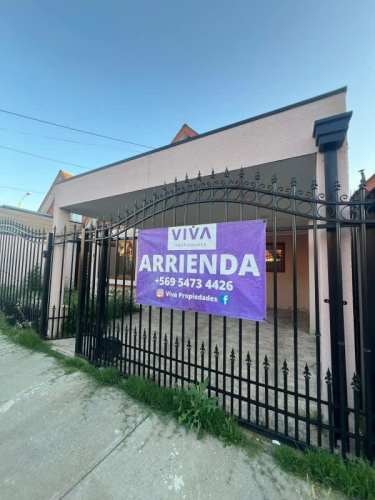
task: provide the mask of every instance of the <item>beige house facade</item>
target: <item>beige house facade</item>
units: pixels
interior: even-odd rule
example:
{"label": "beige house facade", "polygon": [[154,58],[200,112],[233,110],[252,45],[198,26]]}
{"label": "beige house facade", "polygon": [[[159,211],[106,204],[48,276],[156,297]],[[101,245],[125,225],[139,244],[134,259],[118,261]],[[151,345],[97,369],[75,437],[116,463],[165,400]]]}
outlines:
{"label": "beige house facade", "polygon": [[[312,180],[316,181],[320,192],[324,193],[329,159],[324,143],[335,144],[336,158],[336,175],[342,193],[349,194],[348,147],[345,133],[350,116],[346,108],[346,88],[341,88],[328,93],[204,133],[198,134],[185,124],[170,144],[67,179],[54,185],[53,222],[57,233],[61,233],[69,222],[71,213],[80,214],[84,217],[107,220],[133,206],[135,201],[141,201],[149,194],[175,182],[201,175],[203,179],[210,176],[214,169],[220,179],[226,170],[233,176],[241,170],[249,179],[259,174],[262,182],[270,184],[272,177],[276,175],[278,186],[289,187],[292,178],[296,178],[298,189],[304,192],[310,191]],[[298,232],[297,242],[298,302],[299,313],[305,313],[310,333],[316,331],[313,247],[312,232],[307,229]],[[324,298],[329,297],[327,242],[325,231],[319,231],[318,239],[319,257],[318,263],[320,314],[323,347],[322,352],[322,367],[330,365],[330,325],[329,307]],[[278,276],[278,308],[286,312],[291,310],[293,301],[291,252],[292,242],[291,231],[286,230],[291,221],[281,214],[278,218],[278,227],[283,227],[285,231],[278,233],[278,244],[283,267]],[[345,330],[348,358],[348,375],[354,371],[354,346],[350,234],[343,231],[341,242],[344,294],[348,304],[344,312]],[[51,304],[58,299],[57,294],[61,256],[56,248],[52,272]],[[200,222],[218,222],[224,220],[224,207],[216,206],[213,215],[206,206],[200,214]],[[271,307],[273,292],[272,273],[267,274],[267,299]],[[237,207],[232,207],[227,220],[238,220],[239,214]],[[255,210],[246,206],[243,218],[255,218]],[[198,221],[193,207],[186,223],[193,224]],[[331,129],[337,126],[342,138],[337,142],[337,133]],[[167,217],[164,224],[172,226],[172,220]],[[177,218],[177,225],[183,222],[181,213]]]}

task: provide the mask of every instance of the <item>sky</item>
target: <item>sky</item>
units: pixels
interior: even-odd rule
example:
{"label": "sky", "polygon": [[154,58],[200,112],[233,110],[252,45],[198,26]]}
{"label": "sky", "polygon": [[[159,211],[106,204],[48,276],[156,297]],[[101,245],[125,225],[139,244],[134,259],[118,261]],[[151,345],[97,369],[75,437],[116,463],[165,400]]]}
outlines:
{"label": "sky", "polygon": [[[61,2],[46,0],[2,0],[0,8],[0,108],[6,110],[120,138],[142,145],[138,146],[103,139],[37,123],[0,112],[0,204],[19,205],[36,210],[60,168],[75,174],[119,160],[146,150],[169,143],[184,121],[200,133],[347,85],[347,107],[354,112],[349,131],[350,188],[355,189],[359,180],[358,170],[363,169],[368,177],[375,172],[375,16],[375,0],[323,0],[319,1],[297,0],[192,0],[188,2],[139,0],[65,0]],[[14,151],[14,149],[51,159],[37,158]]]}

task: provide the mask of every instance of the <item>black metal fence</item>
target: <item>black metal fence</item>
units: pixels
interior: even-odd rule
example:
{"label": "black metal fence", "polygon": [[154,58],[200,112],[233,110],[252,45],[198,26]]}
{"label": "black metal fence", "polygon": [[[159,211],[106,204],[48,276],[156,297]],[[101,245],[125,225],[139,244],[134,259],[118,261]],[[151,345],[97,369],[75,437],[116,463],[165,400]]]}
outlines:
{"label": "black metal fence", "polygon": [[[79,253],[80,242],[76,226],[73,226],[71,234],[65,231],[63,235],[59,235],[30,227],[18,223],[9,218],[0,220],[0,308],[11,322],[19,327],[34,326],[40,333],[44,337],[55,339],[75,336],[76,324],[77,289],[77,279],[78,267],[76,263]],[[58,271],[57,300],[51,305],[51,281],[54,256],[60,246],[62,250],[62,261]]]}
{"label": "black metal fence", "polygon": [[46,240],[46,232],[32,229],[17,223],[10,219],[1,219],[0,224],[0,307],[14,324],[28,324],[40,327],[43,298],[47,294],[43,287],[44,259],[43,258]]}
{"label": "black metal fence", "polygon": [[[342,196],[338,184],[333,197],[326,199],[313,181],[310,193],[300,191],[294,179],[288,187],[279,187],[276,177],[266,186],[258,175],[249,180],[241,170],[235,177],[229,174],[191,180],[160,188],[150,199],[139,200],[132,208],[114,219],[77,231],[51,236],[46,248],[45,278],[49,283],[42,332],[53,338],[75,335],[75,353],[100,366],[115,366],[125,375],[147,376],[163,386],[185,386],[205,381],[209,396],[216,397],[220,405],[243,424],[279,439],[304,445],[322,447],[372,459],[374,455],[373,363],[374,359],[367,288],[369,279],[367,265],[373,254],[367,243],[367,233],[374,225],[369,214],[370,205],[363,182],[354,197]],[[137,236],[139,229],[259,218],[267,220],[267,321],[255,322],[137,304],[135,279]],[[2,248],[10,248],[1,230]]]}

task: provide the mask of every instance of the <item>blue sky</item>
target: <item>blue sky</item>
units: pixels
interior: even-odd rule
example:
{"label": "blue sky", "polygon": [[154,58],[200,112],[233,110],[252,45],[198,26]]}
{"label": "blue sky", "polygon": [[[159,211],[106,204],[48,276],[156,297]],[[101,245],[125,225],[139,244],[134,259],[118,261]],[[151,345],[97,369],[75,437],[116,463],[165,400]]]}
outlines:
{"label": "blue sky", "polygon": [[[255,1],[192,0],[183,3],[169,0],[132,2],[124,0],[65,0],[61,2],[46,0],[2,0],[0,20],[0,108],[114,136],[154,147],[168,143],[184,121],[200,132],[205,131],[343,86],[348,84],[348,108],[354,111],[350,129],[350,163],[352,188],[359,182],[358,170],[364,167],[368,176],[375,171],[375,154],[373,144],[375,133],[375,4],[374,0],[350,1],[346,0],[324,1],[291,0]],[[0,185],[0,204],[17,204],[26,191],[34,192],[21,205],[35,210],[60,167],[76,173],[122,159],[145,149],[46,126],[0,113]],[[70,166],[27,156],[3,149],[1,145],[68,162]],[[19,187],[19,192],[8,187]]]}

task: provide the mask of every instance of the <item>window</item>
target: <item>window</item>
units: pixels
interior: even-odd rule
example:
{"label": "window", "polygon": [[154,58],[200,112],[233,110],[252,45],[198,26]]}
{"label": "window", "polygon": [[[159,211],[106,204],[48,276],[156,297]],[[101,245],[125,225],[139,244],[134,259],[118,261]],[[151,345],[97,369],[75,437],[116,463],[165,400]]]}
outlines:
{"label": "window", "polygon": [[[133,244],[133,239],[129,239],[123,240],[119,239],[118,242],[112,240],[111,247],[109,278],[114,279],[122,280],[125,276],[125,280],[131,280],[131,275],[133,268],[133,262],[135,255],[135,251]],[[117,258],[116,255],[116,248],[117,250]],[[115,268],[117,263],[117,269]]]}
{"label": "window", "polygon": [[273,247],[273,243],[266,243],[266,272],[273,272],[275,263],[276,265],[276,272],[285,272],[285,242],[278,242],[276,245],[276,255],[275,262],[274,261]]}
{"label": "window", "polygon": [[73,213],[70,213],[70,221],[74,223],[78,223],[78,224],[82,223],[82,215]]}

